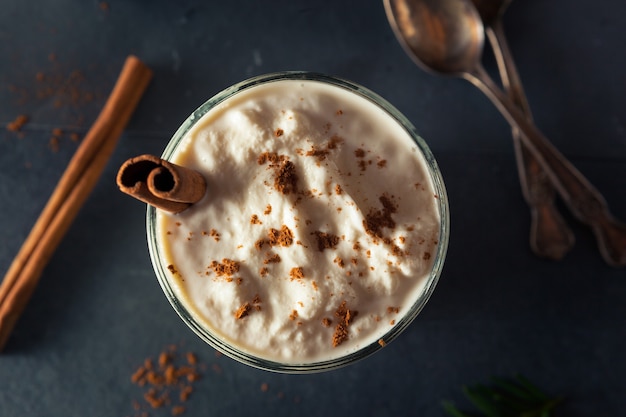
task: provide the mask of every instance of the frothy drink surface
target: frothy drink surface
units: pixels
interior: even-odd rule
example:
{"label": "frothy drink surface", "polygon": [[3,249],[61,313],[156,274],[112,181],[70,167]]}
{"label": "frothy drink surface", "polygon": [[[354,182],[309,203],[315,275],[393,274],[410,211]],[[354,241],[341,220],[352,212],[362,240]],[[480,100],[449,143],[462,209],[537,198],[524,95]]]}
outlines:
{"label": "frothy drink surface", "polygon": [[368,100],[346,90],[317,81],[281,80],[249,88],[211,109],[188,132],[169,160],[201,172],[208,182],[206,198],[178,215],[157,212],[157,233],[168,277],[176,294],[193,316],[219,338],[247,353],[276,362],[296,364],[322,361],[341,357],[377,341],[400,321],[423,291],[436,254],[440,227],[438,200],[421,152],[402,126]]}

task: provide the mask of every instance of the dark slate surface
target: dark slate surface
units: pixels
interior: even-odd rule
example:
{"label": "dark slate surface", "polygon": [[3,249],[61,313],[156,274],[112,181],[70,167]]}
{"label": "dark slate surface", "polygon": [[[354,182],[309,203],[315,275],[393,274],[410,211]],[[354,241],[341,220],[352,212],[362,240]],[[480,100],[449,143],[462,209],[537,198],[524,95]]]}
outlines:
{"label": "dark slate surface", "polygon": [[[590,231],[565,214],[576,234],[577,244],[561,263],[537,259],[528,248],[529,215],[519,189],[508,126],[487,99],[467,82],[425,74],[406,57],[389,28],[381,2],[317,1],[229,2],[109,0],[106,8],[96,1],[63,0],[36,2],[4,0],[0,17],[0,120],[3,126],[22,113],[31,116],[21,136],[0,128],[0,271],[5,272],[78,145],[65,134],[54,151],[49,144],[54,127],[83,135],[99,111],[127,54],[136,54],[155,71],[153,81],[101,179],[48,266],[33,297],[0,359],[0,416],[136,416],[133,401],[141,402],[144,390],[132,384],[129,377],[146,357],[153,357],[172,343],[196,352],[206,371],[187,404],[186,415],[445,415],[440,404],[446,398],[466,406],[460,386],[521,372],[549,392],[566,397],[561,416],[624,415],[626,408],[626,269],[615,269],[603,264]],[[310,70],[347,78],[371,88],[397,106],[415,125],[433,149],[446,181],[451,206],[452,232],[446,267],[431,301],[406,333],[376,355],[345,369],[309,376],[280,375],[253,369],[216,355],[179,320],[158,286],[147,255],[143,206],[115,190],[114,175],[123,160],[140,153],[160,153],[176,128],[189,113],[213,94],[244,78],[278,70]],[[581,0],[514,1],[505,17],[506,30],[539,127],[603,193],[617,216],[626,219],[626,2],[609,0],[593,7]],[[172,415],[170,408],[149,411],[152,416]],[[485,66],[494,73],[493,58],[486,52]]]}

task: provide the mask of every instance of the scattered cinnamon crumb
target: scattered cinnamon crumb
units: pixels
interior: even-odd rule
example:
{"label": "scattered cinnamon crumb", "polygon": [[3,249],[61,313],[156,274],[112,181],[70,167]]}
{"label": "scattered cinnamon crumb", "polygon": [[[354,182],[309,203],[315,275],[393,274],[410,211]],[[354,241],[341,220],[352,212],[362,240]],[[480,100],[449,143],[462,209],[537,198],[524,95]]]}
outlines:
{"label": "scattered cinnamon crumb", "polygon": [[297,319],[298,315],[298,314],[297,310],[293,309],[289,316],[289,318],[290,320],[295,321]]}
{"label": "scattered cinnamon crumb", "polygon": [[396,224],[391,215],[397,211],[397,207],[395,204],[387,194],[383,194],[378,198],[384,209],[379,210],[372,208],[363,222],[366,233],[373,237],[383,238],[382,228],[395,229]]}
{"label": "scattered cinnamon crumb", "polygon": [[224,258],[221,263],[216,261],[212,261],[209,267],[213,270],[217,277],[225,276],[227,277],[231,277],[239,271],[240,267],[239,262],[230,259]]}
{"label": "scattered cinnamon crumb", "polygon": [[196,365],[197,363],[197,359],[196,355],[192,352],[189,352],[186,354],[186,358],[189,365]]}
{"label": "scattered cinnamon crumb", "polygon": [[275,253],[269,253],[266,255],[266,259],[263,262],[264,264],[277,263],[281,262],[281,259],[279,255]]}
{"label": "scattered cinnamon crumb", "polygon": [[262,224],[262,220],[261,222],[256,214],[253,214],[251,217],[250,223],[253,224],[258,224],[258,225]]}
{"label": "scattered cinnamon crumb", "polygon": [[329,318],[323,318],[322,321],[322,325],[326,327],[330,327],[332,324],[332,320]]}
{"label": "scattered cinnamon crumb", "polygon": [[274,188],[278,191],[285,195],[298,192],[297,191],[298,176],[297,176],[295,164],[289,160],[285,155],[279,155],[275,153],[265,152],[260,154],[257,160],[259,165],[263,165],[269,162],[269,168],[274,170],[275,175],[274,182]]}
{"label": "scattered cinnamon crumb", "polygon": [[319,231],[315,231],[310,234],[317,236],[316,237],[318,249],[321,253],[326,249],[333,249],[336,247],[340,240],[339,236],[329,233]]}
{"label": "scattered cinnamon crumb", "polygon": [[304,278],[304,274],[303,269],[302,267],[295,267],[291,269],[289,274],[292,281],[295,280]]}
{"label": "scattered cinnamon crumb", "polygon": [[237,319],[241,319],[247,316],[251,310],[252,308],[249,303],[246,302],[236,310],[235,314],[235,318]]}
{"label": "scattered cinnamon crumb", "polygon": [[399,312],[399,307],[398,307],[391,306],[387,307],[387,313],[391,314],[392,313],[398,314]]}
{"label": "scattered cinnamon crumb", "polygon": [[380,160],[379,162],[378,160],[377,166],[380,168],[384,168],[386,165],[387,161],[385,160]]}
{"label": "scattered cinnamon crumb", "polygon": [[332,343],[333,347],[337,347],[346,340],[348,339],[348,327],[358,313],[357,311],[351,311],[347,306],[347,302],[344,300],[337,309],[335,313],[335,317],[339,318],[339,323],[335,326],[335,331],[332,338]]}
{"label": "scattered cinnamon crumb", "polygon": [[274,130],[276,131],[274,132],[276,137],[280,137],[283,136],[284,132],[283,129],[278,128],[278,129]]}
{"label": "scattered cinnamon crumb", "polygon": [[336,263],[340,268],[344,268],[345,264],[342,258],[336,257],[333,261],[333,263]]}
{"label": "scattered cinnamon crumb", "polygon": [[423,255],[423,260],[429,260],[431,258],[431,254],[429,252],[425,252]]}
{"label": "scattered cinnamon crumb", "polygon": [[266,208],[263,214],[265,215],[269,215],[270,214],[272,210],[272,207],[269,203],[266,207]]}
{"label": "scattered cinnamon crumb", "polygon": [[49,141],[48,145],[52,152],[56,153],[58,152],[60,148],[59,143],[59,138],[58,138],[54,136],[50,138]]}
{"label": "scattered cinnamon crumb", "polygon": [[386,345],[386,343],[382,338],[378,340],[378,343],[381,347],[385,347]]}
{"label": "scattered cinnamon crumb", "polygon": [[188,365],[178,365],[182,357],[177,354],[177,348],[175,344],[160,352],[156,360],[158,365],[154,366],[154,358],[146,358],[141,366],[131,375],[131,382],[144,389],[141,403],[136,399],[132,401],[132,407],[137,413],[143,411],[139,416],[148,416],[148,409],[157,409],[170,406],[172,415],[179,415],[185,412],[185,408],[181,403],[187,401],[193,389],[193,383],[200,379],[200,366],[192,352],[188,352],[182,356],[187,358]]}
{"label": "scattered cinnamon crumb", "polygon": [[358,148],[354,151],[355,157],[360,158],[364,158],[365,156],[365,151],[362,149],[360,148]]}
{"label": "scattered cinnamon crumb", "polygon": [[183,414],[186,410],[184,406],[180,405],[176,406],[175,405],[172,409],[172,415],[174,416],[178,416]]}
{"label": "scattered cinnamon crumb", "polygon": [[260,276],[263,277],[267,276],[267,275],[269,271],[267,267],[261,267],[259,271]]}
{"label": "scattered cinnamon crumb", "polygon": [[11,122],[10,122],[6,125],[6,129],[9,131],[14,132],[20,132],[23,127],[29,120],[28,116],[21,114],[23,115],[19,115]]}
{"label": "scattered cinnamon crumb", "polygon": [[282,225],[280,230],[272,228],[268,231],[268,239],[269,237],[268,243],[272,246],[280,246],[287,247],[293,244],[293,233],[286,225]]}
{"label": "scattered cinnamon crumb", "polygon": [[343,193],[343,189],[342,188],[340,185],[341,184],[336,184],[335,188],[335,192],[337,195],[341,195]]}

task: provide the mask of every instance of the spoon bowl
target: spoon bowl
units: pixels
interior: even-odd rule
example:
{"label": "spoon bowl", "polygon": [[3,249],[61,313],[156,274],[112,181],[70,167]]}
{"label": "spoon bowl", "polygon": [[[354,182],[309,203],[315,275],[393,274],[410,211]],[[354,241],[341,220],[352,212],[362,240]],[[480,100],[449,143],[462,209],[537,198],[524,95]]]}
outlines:
{"label": "spoon bowl", "polygon": [[447,75],[460,76],[469,69],[479,64],[482,55],[484,40],[484,28],[477,11],[471,4],[463,2],[435,1],[424,1],[416,2],[391,0],[385,2],[387,14],[392,26],[396,36],[407,53],[417,64],[426,70]]}
{"label": "spoon bowl", "polygon": [[603,197],[591,184],[547,139],[504,92],[496,85],[481,65],[484,42],[484,27],[480,16],[470,0],[384,0],[387,17],[396,36],[407,53],[422,67],[432,72],[464,78],[481,90],[492,102],[512,126],[522,132],[520,138],[546,173],[557,191],[577,218],[592,228],[600,244],[600,251],[606,262],[614,266],[626,266],[626,225],[615,220],[610,213]]}

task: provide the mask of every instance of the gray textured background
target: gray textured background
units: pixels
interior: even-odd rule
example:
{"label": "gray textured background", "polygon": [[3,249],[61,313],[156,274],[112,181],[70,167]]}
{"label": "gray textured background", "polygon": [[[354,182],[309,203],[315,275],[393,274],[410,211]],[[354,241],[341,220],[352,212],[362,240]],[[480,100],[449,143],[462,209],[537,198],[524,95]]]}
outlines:
{"label": "gray textured background", "polygon": [[[529,214],[519,189],[509,128],[488,100],[467,82],[425,74],[406,57],[389,28],[381,2],[319,1],[109,1],[105,11],[97,1],[51,0],[36,2],[4,0],[0,19],[0,124],[5,125],[21,113],[31,116],[22,136],[0,129],[0,272],[6,271],[78,145],[64,135],[56,152],[48,147],[53,127],[84,134],[98,113],[128,53],[136,54],[154,70],[154,79],[128,127],[103,176],[43,274],[41,282],[0,359],[0,416],[134,416],[133,400],[141,400],[143,390],[129,382],[137,366],[172,343],[196,352],[207,369],[187,405],[186,415],[444,415],[440,402],[446,398],[466,406],[460,386],[521,372],[550,393],[566,397],[561,416],[626,415],[626,269],[613,269],[603,264],[590,231],[566,216],[576,232],[577,245],[561,263],[537,259],[528,248]],[[446,181],[451,206],[452,234],[446,266],[431,301],[405,334],[374,356],[342,370],[310,376],[279,375],[253,369],[217,356],[188,330],[167,302],[153,274],[146,247],[143,205],[117,192],[113,177],[123,160],[140,153],[160,153],[181,121],[206,99],[231,84],[251,76],[279,70],[310,70],[347,78],[374,90],[395,105],[413,122],[434,151]],[[609,0],[593,7],[581,0],[525,1],[514,1],[505,17],[506,29],[538,126],[604,194],[616,215],[626,217],[626,2]],[[92,95],[76,100],[45,90],[49,83]],[[493,73],[493,58],[486,52],[484,65]],[[168,408],[149,412],[153,416],[171,415]],[[36,81],[39,71],[54,81]],[[83,78],[70,78],[78,70]]]}

